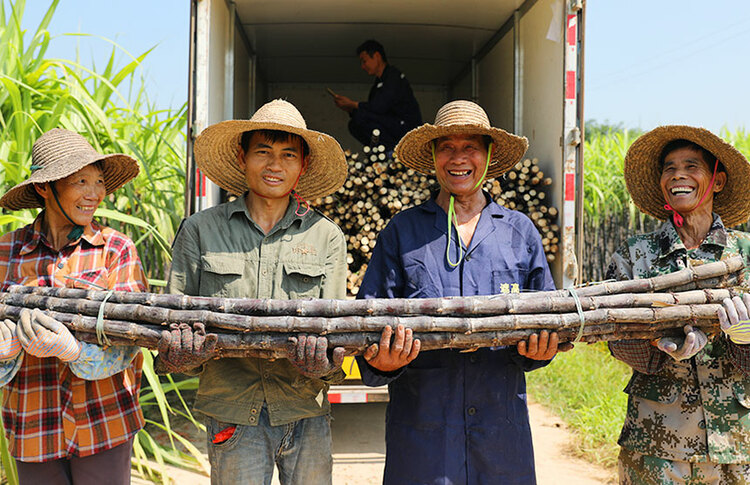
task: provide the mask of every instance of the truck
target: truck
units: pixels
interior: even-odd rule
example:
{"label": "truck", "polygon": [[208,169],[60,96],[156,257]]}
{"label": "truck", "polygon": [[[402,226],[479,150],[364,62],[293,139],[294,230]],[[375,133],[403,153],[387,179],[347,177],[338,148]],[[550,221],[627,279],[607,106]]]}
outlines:
{"label": "truck", "polygon": [[[345,149],[359,150],[361,146],[347,131],[348,116],[333,104],[328,89],[364,101],[373,82],[360,68],[355,48],[366,39],[376,39],[385,46],[389,61],[407,75],[426,122],[431,122],[440,106],[454,99],[474,100],[486,110],[492,125],[526,137],[530,143],[527,156],[537,158],[542,169],[553,179],[548,193],[553,205],[559,209],[560,254],[550,265],[557,287],[566,289],[580,281],[583,244],[583,119],[585,0],[466,0],[459,2],[440,0],[348,0],[191,0],[190,28],[187,167],[185,213],[189,215],[222,202],[227,197],[196,168],[192,148],[196,136],[207,126],[228,119],[246,119],[265,102],[278,98],[287,99],[301,111],[309,128],[333,135]],[[343,365],[353,383],[330,391],[331,402],[363,402],[388,399],[381,391],[366,390],[356,384],[358,372],[352,358]]]}

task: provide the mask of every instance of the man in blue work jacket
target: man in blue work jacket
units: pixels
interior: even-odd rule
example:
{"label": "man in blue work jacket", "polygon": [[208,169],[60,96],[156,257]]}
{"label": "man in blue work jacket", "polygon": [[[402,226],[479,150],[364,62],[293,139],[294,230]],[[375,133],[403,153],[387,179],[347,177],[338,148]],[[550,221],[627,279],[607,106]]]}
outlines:
{"label": "man in blue work jacket", "polygon": [[[349,113],[350,119],[348,126],[350,133],[364,145],[382,144],[389,152],[408,131],[422,124],[420,108],[407,79],[401,71],[388,63],[386,54],[382,44],[374,40],[367,40],[357,48],[356,52],[360,59],[361,68],[369,75],[376,78],[369,93],[368,100],[358,102],[342,95],[334,94],[334,103],[341,109]],[[378,130],[377,141],[373,137],[374,129]]]}
{"label": "man in blue work jacket", "polygon": [[[532,290],[555,289],[539,235],[529,217],[498,205],[480,187],[486,178],[499,176],[519,162],[527,147],[527,140],[491,126],[482,107],[467,101],[452,101],[438,111],[434,125],[424,125],[407,133],[395,149],[401,163],[422,173],[435,173],[440,188],[438,194],[425,203],[397,214],[380,235],[358,295],[362,298],[418,298],[483,295]],[[358,361],[364,383],[371,386],[389,384],[390,400],[386,417],[386,460],[384,484],[535,484],[534,460],[526,400],[524,372],[545,366],[559,350],[556,333],[535,335],[513,347],[485,348],[470,353],[443,349],[419,354],[420,342],[412,337],[411,330],[385,328],[379,345],[373,344]],[[560,344],[560,351],[571,349],[571,344]]]}

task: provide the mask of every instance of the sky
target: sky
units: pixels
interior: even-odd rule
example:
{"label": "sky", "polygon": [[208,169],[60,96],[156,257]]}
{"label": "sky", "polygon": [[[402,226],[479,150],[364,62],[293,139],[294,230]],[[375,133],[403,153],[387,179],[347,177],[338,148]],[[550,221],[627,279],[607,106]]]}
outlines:
{"label": "sky", "polygon": [[[743,0],[716,0],[712,2],[693,0],[587,0],[585,55],[585,119],[619,123],[628,128],[650,129],[659,125],[676,123],[703,126],[717,132],[724,127],[734,130],[750,126],[750,95],[748,88],[750,73],[750,2]],[[143,64],[143,72],[151,98],[163,107],[180,106],[187,98],[189,0],[61,0],[49,30],[53,37],[49,53],[54,56],[73,58],[78,48],[82,61],[102,66],[111,50],[111,45],[98,37],[113,40],[135,56],[155,46]],[[47,0],[28,0],[23,25],[33,28],[49,6]],[[71,32],[83,32],[97,37],[74,37],[62,35]]]}

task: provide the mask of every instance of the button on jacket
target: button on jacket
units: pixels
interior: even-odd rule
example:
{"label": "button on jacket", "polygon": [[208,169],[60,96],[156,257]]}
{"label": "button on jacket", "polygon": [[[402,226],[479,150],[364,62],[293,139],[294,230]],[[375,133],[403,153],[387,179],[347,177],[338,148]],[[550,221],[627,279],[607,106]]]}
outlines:
{"label": "button on jacket", "polygon": [[[289,208],[281,219],[267,235],[251,220],[243,196],[235,200],[200,212],[185,220],[175,239],[173,250],[173,261],[168,283],[168,292],[188,295],[236,298],[272,298],[276,299],[325,298],[341,299],[345,297],[346,265],[346,246],[343,233],[333,222],[314,210],[301,217],[295,214],[297,203],[291,197]],[[331,408],[326,395],[330,383],[338,382],[345,377],[341,369],[322,379],[312,379],[304,376],[286,359],[268,360],[256,358],[227,358],[209,361],[200,370],[200,382],[195,405],[196,410],[220,421],[239,424],[256,425],[262,405],[266,402],[272,426],[277,426],[305,418],[327,414]]]}
{"label": "button on jacket", "polygon": [[[627,412],[619,443],[622,447],[646,455],[672,460],[723,464],[734,463],[750,463],[750,345],[736,345],[720,333],[716,336],[693,358],[678,362],[646,341],[622,341],[609,343],[612,354],[635,369],[625,391],[628,395]],[[666,222],[655,232],[630,238],[613,256],[607,277],[621,279],[640,279],[673,272],[688,267],[721,260],[746,252],[740,246],[750,244],[750,234],[725,229],[719,215],[714,215],[714,220],[707,236],[698,248],[687,250],[671,222]],[[750,274],[750,267],[744,270],[745,286]]]}
{"label": "button on jacket", "polygon": [[[358,361],[365,384],[373,386],[389,384],[390,398],[386,419],[386,438],[387,450],[384,484],[477,484],[481,483],[526,484],[535,482],[532,444],[528,418],[524,372],[546,365],[549,361],[534,361],[519,355],[514,346],[461,353],[455,350],[425,351],[406,367],[393,373],[383,373],[369,366],[361,357]],[[491,202],[484,208],[469,246],[459,267],[453,268],[446,263],[447,215],[432,199],[424,204],[398,213],[380,235],[358,296],[366,298],[417,298],[484,295],[527,290],[549,290],[554,288],[539,234],[526,216]],[[454,230],[452,250],[457,243]]]}

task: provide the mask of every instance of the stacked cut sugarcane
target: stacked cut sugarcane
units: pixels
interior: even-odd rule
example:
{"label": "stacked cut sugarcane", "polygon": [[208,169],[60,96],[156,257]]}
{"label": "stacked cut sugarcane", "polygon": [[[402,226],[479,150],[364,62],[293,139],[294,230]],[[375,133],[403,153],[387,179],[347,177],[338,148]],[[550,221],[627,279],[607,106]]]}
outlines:
{"label": "stacked cut sugarcane", "polygon": [[[434,178],[407,168],[390,157],[382,144],[366,148],[362,154],[346,151],[349,172],[346,182],[336,193],[313,202],[313,206],[320,210],[340,226],[347,239],[349,274],[347,284],[348,291],[353,295],[357,294],[378,235],[392,217],[401,210],[426,201],[430,195],[430,190],[436,189]],[[544,175],[536,158],[521,161],[501,178],[485,181],[484,188],[500,204],[527,214],[539,230],[548,260],[553,262],[558,251],[559,228],[556,222],[558,210],[548,205],[546,189],[552,184],[552,179]]]}
{"label": "stacked cut sugarcane", "polygon": [[717,312],[722,300],[735,294],[731,288],[743,285],[740,271],[744,266],[741,256],[708,264],[648,279],[601,283],[576,289],[574,298],[569,290],[457,298],[344,300],[289,300],[235,299],[140,293],[91,291],[82,289],[13,287],[0,295],[0,318],[16,318],[22,308],[40,308],[70,328],[81,340],[96,341],[97,316],[102,309],[104,332],[114,344],[134,344],[154,349],[165,326],[171,323],[204,323],[207,329],[218,334],[219,354],[224,357],[257,356],[271,358],[284,357],[289,336],[299,333],[313,333],[327,336],[331,347],[344,346],[350,354],[362,353],[368,345],[378,341],[385,325],[402,325],[413,330],[425,350],[448,348],[468,349],[514,344],[541,330],[557,331],[561,341],[573,341],[580,335],[580,340],[588,342],[627,339],[650,339],[662,335],[680,335],[682,326],[689,322],[712,333],[716,330]]}

